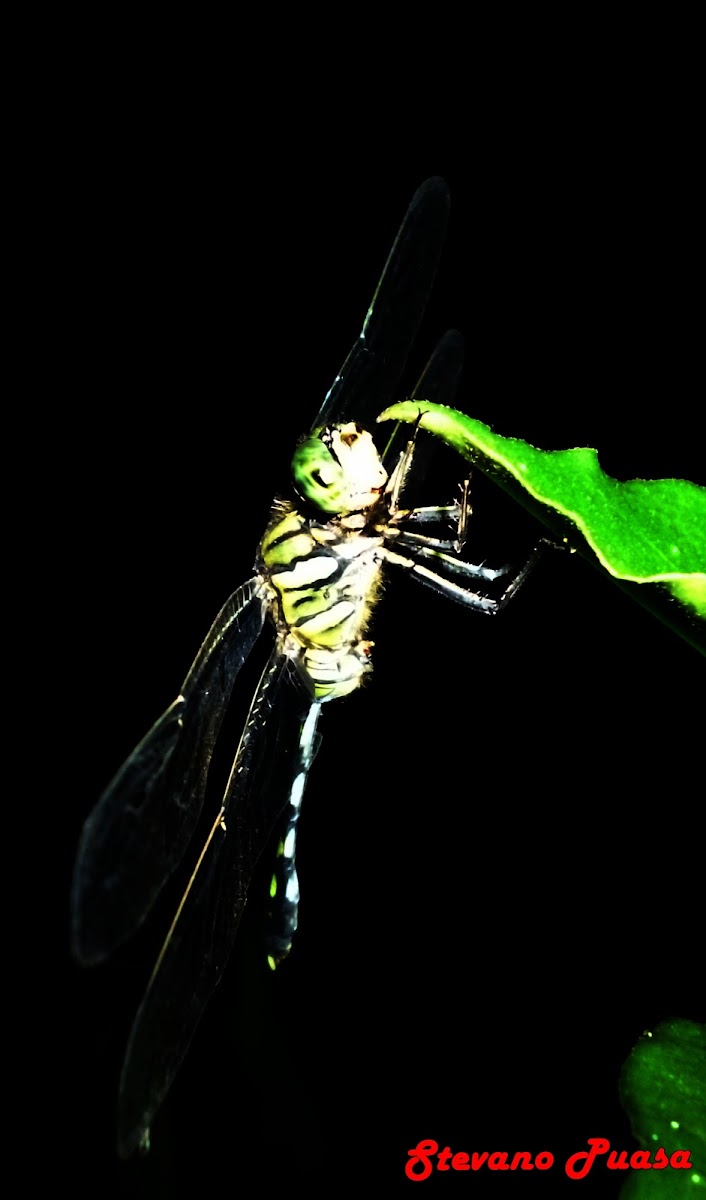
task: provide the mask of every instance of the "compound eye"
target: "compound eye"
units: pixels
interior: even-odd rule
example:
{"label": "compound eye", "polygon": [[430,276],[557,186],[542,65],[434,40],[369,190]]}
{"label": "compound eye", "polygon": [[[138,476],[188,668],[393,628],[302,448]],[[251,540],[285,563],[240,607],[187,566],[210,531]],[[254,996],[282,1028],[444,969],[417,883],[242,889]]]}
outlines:
{"label": "compound eye", "polygon": [[339,513],[343,502],[344,474],[326,442],[321,436],[313,435],[301,442],[295,451],[292,461],[292,476],[296,491],[306,502],[327,513]]}

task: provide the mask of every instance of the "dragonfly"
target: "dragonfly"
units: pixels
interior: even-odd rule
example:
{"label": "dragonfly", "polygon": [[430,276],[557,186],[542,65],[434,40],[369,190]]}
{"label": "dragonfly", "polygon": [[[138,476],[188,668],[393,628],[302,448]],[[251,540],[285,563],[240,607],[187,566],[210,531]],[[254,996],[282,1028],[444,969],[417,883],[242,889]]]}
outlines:
{"label": "dragonfly", "polygon": [[[234,945],[255,868],[268,846],[274,847],[265,942],[268,960],[274,968],[289,954],[298,923],[297,827],[305,785],[320,742],[318,727],[323,706],[354,693],[370,674],[373,648],[367,636],[384,569],[392,567],[464,606],[490,615],[501,610],[517,592],[532,565],[531,559],[516,571],[471,564],[461,557],[469,511],[466,482],[454,504],[406,509],[402,501],[419,460],[417,431],[405,439],[397,428],[379,453],[371,432],[378,415],[394,397],[434,282],[448,221],[449,195],[445,181],[434,177],[422,184],[412,199],[387,260],[360,333],[292,461],[292,499],[276,500],[249,579],[235,590],[216,617],[177,696],[124,763],[88,817],[81,834],[73,879],[71,929],[74,958],[86,966],[102,962],[138,931],[192,843],[203,808],[214,750],[241,669],[266,629],[273,643],[244,725],[228,782],[150,979],[129,1036],[118,1096],[118,1153],[124,1158],[149,1145],[150,1129],[188,1049],[203,1012],[221,978]],[[462,365],[463,341],[454,330],[443,335],[411,395],[421,402],[453,402]]]}

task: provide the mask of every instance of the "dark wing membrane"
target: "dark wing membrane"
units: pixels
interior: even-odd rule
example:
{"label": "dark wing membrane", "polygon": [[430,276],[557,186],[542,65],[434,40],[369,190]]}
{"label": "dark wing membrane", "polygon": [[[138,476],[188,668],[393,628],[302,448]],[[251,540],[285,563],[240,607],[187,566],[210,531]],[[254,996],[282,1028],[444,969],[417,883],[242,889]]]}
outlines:
{"label": "dark wing membrane", "polygon": [[[463,365],[464,355],[464,341],[460,333],[450,329],[440,339],[409,397],[411,401],[419,401],[422,412],[424,402],[449,406],[453,406]],[[391,427],[389,438],[381,455],[387,470],[391,471],[410,436],[410,426],[401,422]],[[413,480],[415,491],[424,480],[426,458],[431,451],[433,439],[428,435],[415,444]],[[414,503],[405,487],[405,503]]]}
{"label": "dark wing membrane", "polygon": [[266,610],[262,581],[255,577],[232,594],[214,622],[184,682],[182,692],[135,749],[101,797],[83,827],[74,874],[72,894],[72,940],[76,960],[88,964],[102,960],[139,928],[164,884],[182,858],[200,814],[213,749],[236,677],[263,627]]}
{"label": "dark wing membrane", "polygon": [[217,818],[161,953],[131,1033],[121,1080],[118,1121],[118,1150],[126,1158],[141,1143],[168,1090],[191,1041],[204,1008],[219,981],[232,949],[254,869],[290,796],[295,776],[302,788],[310,760],[302,764],[299,748],[300,733],[313,702],[294,681],[292,664],[275,648],[262,676],[244,728],[223,803],[222,822]]}
{"label": "dark wing membrane", "polygon": [[421,376],[410,395],[410,401],[419,401],[420,405],[427,403],[441,404],[452,406],[454,401],[463,365],[464,355],[464,338],[455,330],[448,330],[437,344]]}
{"label": "dark wing membrane", "polygon": [[414,195],[390,253],[370,306],[361,332],[325,399],[312,428],[353,419],[370,427],[378,413],[392,401],[431,291],[443,243],[448,219],[449,195],[445,181],[435,177],[422,184]]}

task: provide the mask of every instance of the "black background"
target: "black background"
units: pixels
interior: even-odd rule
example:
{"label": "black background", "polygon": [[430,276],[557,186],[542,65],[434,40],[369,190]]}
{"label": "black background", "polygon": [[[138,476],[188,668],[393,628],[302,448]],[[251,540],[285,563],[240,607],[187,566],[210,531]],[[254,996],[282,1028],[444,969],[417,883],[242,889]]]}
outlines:
{"label": "black background", "polygon": [[[704,776],[695,702],[704,659],[576,556],[550,554],[502,617],[488,621],[391,574],[374,624],[375,674],[365,691],[322,713],[323,742],[307,790],[300,836],[301,925],[291,960],[272,978],[260,962],[254,919],[245,921],[237,951],[154,1129],[148,1159],[122,1165],[113,1152],[113,1109],[124,1039],[179,892],[175,883],[149,930],[112,965],[90,973],[69,966],[71,1013],[50,1126],[65,1129],[60,1161],[78,1194],[166,1196],[216,1190],[251,1196],[302,1178],[340,1190],[403,1186],[407,1149],[429,1136],[456,1150],[552,1150],[557,1165],[545,1175],[437,1176],[426,1187],[462,1187],[471,1195],[554,1195],[569,1186],[561,1164],[590,1137],[607,1136],[618,1150],[635,1146],[616,1091],[620,1066],[642,1032],[671,1015],[703,1020],[703,1001],[694,974],[702,932],[698,840],[689,803]],[[453,325],[468,339],[458,408],[541,447],[597,446],[604,469],[619,478],[685,476],[704,483],[702,381],[695,287],[700,206],[688,126],[665,118],[661,103],[597,105],[594,92],[566,113],[556,96],[470,113],[451,129],[443,117],[422,131],[403,113],[370,138],[366,111],[344,128],[331,128],[323,95],[306,116],[281,100],[276,121],[265,114],[263,95],[222,112],[223,96],[177,104],[168,90],[135,95],[125,81],[91,111],[83,93],[63,133],[51,182],[57,198],[47,301],[57,314],[53,367],[69,399],[56,407],[61,452],[60,532],[70,706],[62,770],[70,770],[65,887],[81,823],[114,771],[175,693],[220,604],[250,573],[273,493],[287,488],[287,462],[356,336],[387,252],[414,188],[431,173],[447,178],[453,213],[441,270],[406,380],[411,385],[441,332]],[[521,561],[541,531],[502,494],[475,473],[471,557]],[[433,501],[447,502],[466,467],[440,450],[430,481]],[[598,1167],[581,1194],[612,1196],[617,1183]],[[255,663],[243,679],[242,707],[256,680]]]}

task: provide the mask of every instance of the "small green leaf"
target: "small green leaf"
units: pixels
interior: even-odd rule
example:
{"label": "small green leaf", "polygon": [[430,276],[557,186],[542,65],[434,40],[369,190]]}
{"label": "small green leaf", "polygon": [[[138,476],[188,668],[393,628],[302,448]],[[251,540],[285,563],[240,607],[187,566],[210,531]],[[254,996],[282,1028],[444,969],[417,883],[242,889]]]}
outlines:
{"label": "small green leaf", "polygon": [[[495,434],[488,426],[446,406],[409,401],[389,407],[377,420],[419,421],[422,428],[432,433],[491,476],[543,519],[556,535],[566,536],[568,522],[582,537],[576,548],[590,551],[602,568],[616,579],[640,585],[657,585],[666,589],[684,610],[706,621],[706,489],[686,480],[633,480],[623,483],[605,474],[599,464],[596,450],[587,447],[552,452],[537,449],[524,441]],[[678,631],[688,638],[689,632],[681,627]],[[650,605],[645,593],[638,597]]]}
{"label": "small green leaf", "polygon": [[694,1200],[706,1196],[706,1027],[689,1021],[676,1019],[661,1024],[640,1039],[624,1065],[620,1082],[621,1101],[630,1119],[632,1131],[642,1147],[654,1153],[661,1146],[668,1156],[680,1149],[690,1152],[691,1169],[643,1170],[632,1173],[621,1193],[621,1200]]}

